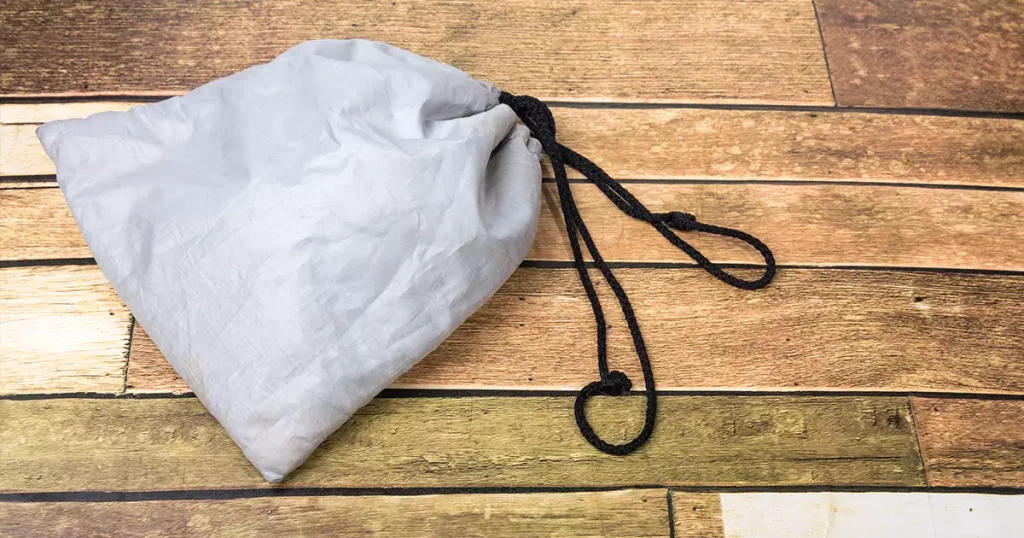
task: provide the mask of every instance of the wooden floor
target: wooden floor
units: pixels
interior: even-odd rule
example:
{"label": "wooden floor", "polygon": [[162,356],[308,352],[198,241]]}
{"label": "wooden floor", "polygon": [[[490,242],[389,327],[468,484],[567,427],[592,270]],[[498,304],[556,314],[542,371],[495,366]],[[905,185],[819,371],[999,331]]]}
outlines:
{"label": "wooden floor", "polygon": [[[814,538],[829,536],[1024,537],[1024,39],[1024,3],[986,0],[569,1],[333,1],[113,3],[11,0],[0,3],[0,488],[0,536],[160,535],[627,536]],[[191,394],[103,278],[71,217],[33,130],[41,123],[159,100],[272,57],[304,39],[349,37],[388,41],[454,65],[514,93],[530,93],[553,103],[562,142],[593,159],[656,211],[677,209],[758,235],[775,250],[781,267],[776,283],[756,293],[737,291],[709,277],[647,227],[624,216],[590,184],[572,185],[584,218],[634,301],[663,395],[656,436],[634,456],[607,457],[583,442],[571,417],[575,391],[595,378],[592,318],[574,271],[552,183],[546,186],[538,240],[527,261],[494,298],[437,350],[337,432],[282,487],[268,486]],[[641,427],[643,398],[596,399],[589,415],[601,434],[625,439]],[[610,319],[612,366],[640,378],[622,320]],[[758,261],[736,244],[699,236],[694,242],[714,260],[744,265]]]}

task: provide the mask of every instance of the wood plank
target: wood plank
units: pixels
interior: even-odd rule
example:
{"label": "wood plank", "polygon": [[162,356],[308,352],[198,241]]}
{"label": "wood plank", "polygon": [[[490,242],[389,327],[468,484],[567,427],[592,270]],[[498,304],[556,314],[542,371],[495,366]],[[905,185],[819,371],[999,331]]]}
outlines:
{"label": "wood plank", "polygon": [[[660,389],[850,390],[1024,392],[1024,369],[1018,359],[1024,352],[1024,336],[1019,329],[1024,313],[1024,276],[836,270],[783,270],[771,287],[751,294],[725,286],[696,269],[620,269],[616,272],[631,296],[649,348]],[[593,317],[573,270],[523,269],[518,270],[490,301],[429,356],[396,382],[395,387],[576,389],[595,379]],[[6,392],[95,391],[120,391],[119,377],[129,316],[121,309],[109,316],[105,305],[122,307],[96,267],[4,268],[5,323],[17,337],[4,341],[5,361],[20,364],[4,384]],[[128,390],[143,392],[188,391],[143,330],[135,328],[128,377]],[[611,364],[640,380],[628,335],[618,314],[609,311]],[[606,304],[612,304],[606,286],[598,285]],[[74,308],[89,309],[90,315],[77,314]]]}
{"label": "wood plank", "polygon": [[720,498],[719,493],[698,493],[673,491],[670,493],[672,500],[672,509],[675,538],[725,538],[722,517]]}
{"label": "wood plank", "polygon": [[65,102],[0,103],[0,124],[39,124],[47,122],[66,119],[83,118],[97,113],[115,111],[126,111],[141,102],[123,101],[73,101]]}
{"label": "wood plank", "polygon": [[[923,474],[906,397],[665,396],[659,399],[659,426],[651,441],[630,457],[609,456],[590,447],[577,431],[572,409],[575,396],[552,397],[386,398],[374,400],[324,443],[285,483],[296,487],[518,487],[551,486],[598,487],[644,484],[677,485],[922,485]],[[196,488],[271,488],[244,459],[217,423],[194,398],[110,399],[69,398],[45,400],[0,400],[0,447],[0,492],[174,490]],[[588,408],[592,424],[611,442],[623,442],[643,426],[643,396],[620,398],[597,397]]]}
{"label": "wood plank", "polygon": [[919,431],[921,449],[924,454],[929,482],[933,486],[965,486],[1024,487],[1024,422],[1024,400],[990,400],[927,398],[916,397],[911,400]]}
{"label": "wood plank", "polygon": [[124,386],[129,329],[129,313],[96,266],[0,268],[0,394],[35,392],[74,392],[78,391],[121,392]]}
{"label": "wood plank", "polygon": [[254,6],[223,0],[198,4],[187,0],[105,7],[78,0],[63,0],[40,5],[24,1],[7,2],[0,9],[5,25],[0,95],[55,95],[136,94],[180,92],[272,58],[301,41],[323,38],[364,38],[385,41],[457,67],[508,91],[564,100],[602,100],[656,102],[687,100],[777,102],[832,104],[823,52],[812,4],[803,0],[771,0],[743,6],[724,0],[623,1],[579,0],[566,4],[524,0],[502,2],[379,2],[294,0]]}
{"label": "wood plank", "polygon": [[3,123],[0,127],[0,176],[12,176],[50,174],[54,174],[54,166],[44,151],[35,134],[38,125],[30,124],[7,125]]}
{"label": "wood plank", "polygon": [[926,537],[939,538],[1004,538],[1021,535],[1024,530],[1024,495],[951,494],[922,492],[902,493],[858,493],[836,492],[804,493],[727,493],[720,496],[725,535],[731,537],[786,538],[859,537],[888,538]]}
{"label": "wood plank", "polygon": [[1024,111],[1024,52],[1020,36],[1024,30],[1024,3],[993,0],[962,2],[931,0],[876,2],[868,0],[816,0],[837,101],[844,106],[919,107],[1006,111]]}
{"label": "wood plank", "polygon": [[[653,211],[685,210],[694,213],[701,221],[737,228],[759,237],[771,247],[780,263],[802,265],[854,265],[1024,270],[1024,265],[1024,191],[956,190],[922,188],[816,184],[780,185],[749,183],[672,184],[658,183],[633,183],[627,187]],[[56,189],[0,190],[0,215],[8,236],[0,242],[0,257],[6,259],[85,258],[92,256],[66,209],[62,209],[63,195]],[[669,243],[647,224],[627,217],[591,184],[577,184],[572,187],[580,209],[605,258],[612,261],[693,262]],[[544,185],[538,236],[527,259],[571,261],[572,256],[564,230],[555,184]],[[740,242],[690,232],[681,234],[714,261],[763,263],[752,249]]]}
{"label": "wood plank", "polygon": [[42,189],[0,189],[0,260],[29,260],[86,257],[92,256],[62,194],[58,189],[46,188]]}
{"label": "wood plank", "polygon": [[361,537],[369,535],[402,537],[453,536],[516,537],[539,536],[582,536],[663,537],[669,536],[666,492],[662,489],[595,492],[514,494],[457,494],[409,496],[311,496],[244,498],[225,500],[190,500],[86,503],[76,502],[0,503],[0,535],[30,537],[74,535],[80,537],[117,535],[126,537],[229,536],[318,536]]}
{"label": "wood plank", "polygon": [[[1024,318],[1024,277],[868,271],[783,270],[771,287],[751,294],[722,285],[696,269],[621,269],[616,272],[632,299],[650,354],[660,389],[858,390],[1024,392],[1024,334],[1019,329]],[[594,380],[594,326],[589,306],[573,270],[520,269],[486,304],[433,353],[396,382],[395,387],[530,388],[576,389]],[[137,326],[132,348],[128,381],[129,390],[144,392],[188,391],[143,330]],[[611,366],[633,374],[638,387],[642,385],[628,333],[618,313],[609,313],[609,345]],[[598,286],[605,305],[615,303],[605,284]]]}
{"label": "wood plank", "polygon": [[[1006,119],[895,115],[889,114],[680,109],[584,109],[557,107],[553,108],[563,143],[590,157],[614,177],[666,179],[681,178],[747,179],[760,178],[1024,186],[1024,122]],[[33,135],[18,137],[17,143],[37,146],[0,153],[0,171],[9,168],[24,174],[54,174],[54,168]],[[18,117],[43,120],[83,117],[99,110],[122,110],[133,103],[88,103],[23,105]]]}

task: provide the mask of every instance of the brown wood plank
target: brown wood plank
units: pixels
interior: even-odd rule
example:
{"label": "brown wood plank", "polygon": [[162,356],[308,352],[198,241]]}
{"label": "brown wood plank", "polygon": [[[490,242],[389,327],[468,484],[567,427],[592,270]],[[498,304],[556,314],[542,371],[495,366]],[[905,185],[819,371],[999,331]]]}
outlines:
{"label": "brown wood plank", "polygon": [[854,0],[816,0],[837,101],[843,106],[919,107],[1006,111],[1024,111],[1024,3],[993,0],[976,0],[969,2],[952,2],[945,0],[886,1]]}
{"label": "brown wood plank", "polygon": [[929,484],[935,486],[1024,487],[1024,426],[1024,400],[990,400],[927,398],[914,397],[912,401],[914,414],[917,423],[921,448],[925,461]]}
{"label": "brown wood plank", "polygon": [[666,491],[662,489],[595,492],[512,494],[457,494],[409,496],[317,496],[245,498],[226,500],[191,500],[87,503],[76,502],[0,503],[0,535],[28,537],[65,536],[85,537],[118,535],[123,537],[304,536],[362,537],[367,535],[400,537],[455,536],[509,537],[564,536],[669,537]]}
{"label": "brown wood plank", "polygon": [[225,0],[197,3],[186,0],[104,6],[78,0],[62,0],[41,4],[24,1],[5,2],[0,9],[6,27],[0,47],[0,95],[139,94],[185,91],[213,79],[268,60],[301,41],[322,38],[365,38],[385,41],[453,65],[509,91],[557,99],[636,101],[727,100],[832,104],[828,77],[813,7],[806,0],[774,0],[742,5],[725,0],[673,1],[578,0],[568,4],[523,0],[501,2],[376,2],[295,0],[254,5]]}
{"label": "brown wood plank", "polygon": [[[288,487],[512,487],[557,486],[594,487],[652,484],[667,485],[922,485],[923,474],[906,397],[663,396],[659,401],[659,426],[653,438],[633,456],[609,456],[590,447],[575,428],[572,395],[559,397],[384,398],[374,400],[331,437],[285,482]],[[214,420],[194,398],[108,399],[67,398],[46,400],[0,400],[0,470],[0,492],[172,490],[198,488],[270,487],[246,461]],[[592,424],[610,442],[623,442],[642,427],[644,400],[642,396],[597,399],[587,406]]]}
{"label": "brown wood plank", "polygon": [[719,493],[698,493],[671,491],[674,535],[677,538],[725,538],[720,497]]}
{"label": "brown wood plank", "polygon": [[[981,185],[1024,186],[1024,122],[1007,119],[973,118],[884,114],[681,109],[582,109],[554,107],[563,143],[590,157],[614,177],[666,179],[682,178],[830,180]],[[88,103],[23,105],[7,115],[36,121],[83,117],[100,110],[124,110],[131,102]],[[32,133],[18,138],[16,143],[36,146],[32,148],[16,146],[9,152],[0,152],[0,170],[13,169],[22,174],[54,174],[54,166],[38,146],[38,141]],[[19,132],[30,132],[34,127],[21,125]]]}
{"label": "brown wood plank", "polygon": [[[702,221],[737,228],[759,237],[771,247],[780,263],[802,265],[855,265],[1022,270],[1024,265],[1024,191],[952,190],[926,188],[819,184],[780,185],[752,183],[633,183],[628,188],[653,211],[687,210],[693,213]],[[58,189],[9,189],[0,191],[0,223],[7,235],[0,242],[0,259],[88,258],[92,256],[69,214]],[[669,243],[647,224],[627,217],[591,184],[573,185],[579,208],[604,257],[611,261],[692,262],[687,256]],[[557,200],[555,184],[544,185],[539,231],[528,260],[572,260]],[[714,261],[760,263],[758,254],[741,242],[690,232],[681,234]]]}
{"label": "brown wood plank", "polygon": [[46,188],[42,189],[0,189],[0,260],[26,260],[83,257],[92,256],[63,196],[58,189]]}
{"label": "brown wood plank", "polygon": [[96,266],[65,266],[61,267],[17,267],[0,269],[0,393],[97,391],[102,392],[121,392],[124,386],[129,327],[129,313]]}
{"label": "brown wood plank", "polygon": [[[621,269],[616,272],[632,300],[649,349],[659,389],[751,389],[1024,392],[1024,333],[1019,330],[1024,316],[1024,276],[833,270],[783,270],[771,287],[751,293],[727,287],[697,269]],[[593,318],[574,270],[520,269],[487,303],[434,352],[396,382],[396,387],[529,388],[577,389],[596,378]],[[144,332],[137,326],[131,354],[128,389],[145,392],[188,391]],[[642,383],[627,331],[617,311],[608,306],[610,363],[613,367],[630,373],[639,387]],[[605,285],[599,286],[605,305],[615,304]]]}

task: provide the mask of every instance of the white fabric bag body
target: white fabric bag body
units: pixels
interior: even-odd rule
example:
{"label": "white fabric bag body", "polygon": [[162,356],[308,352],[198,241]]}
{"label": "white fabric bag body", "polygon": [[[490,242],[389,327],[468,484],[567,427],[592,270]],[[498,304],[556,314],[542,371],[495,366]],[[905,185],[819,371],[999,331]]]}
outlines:
{"label": "white fabric bag body", "polygon": [[498,104],[499,90],[452,67],[385,44],[354,40],[306,42],[272,61],[210,83],[183,96],[121,112],[48,123],[37,134],[57,167],[57,180],[100,268],[164,355],[266,479],[280,481],[359,408],[437,346],[501,286],[527,255],[536,233],[541,188],[540,147],[508,106]]}

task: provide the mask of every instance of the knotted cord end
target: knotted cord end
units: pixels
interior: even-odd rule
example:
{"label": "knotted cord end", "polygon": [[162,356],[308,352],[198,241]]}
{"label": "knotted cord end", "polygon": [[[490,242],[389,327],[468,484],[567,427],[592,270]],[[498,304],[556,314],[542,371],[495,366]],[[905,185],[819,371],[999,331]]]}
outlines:
{"label": "knotted cord end", "polygon": [[625,373],[618,371],[611,371],[600,381],[601,385],[601,394],[608,396],[613,396],[628,395],[632,387],[632,382]]}
{"label": "knotted cord end", "polygon": [[684,231],[693,229],[697,221],[696,217],[692,214],[678,211],[672,211],[663,215],[662,223],[663,222],[671,228]]}

